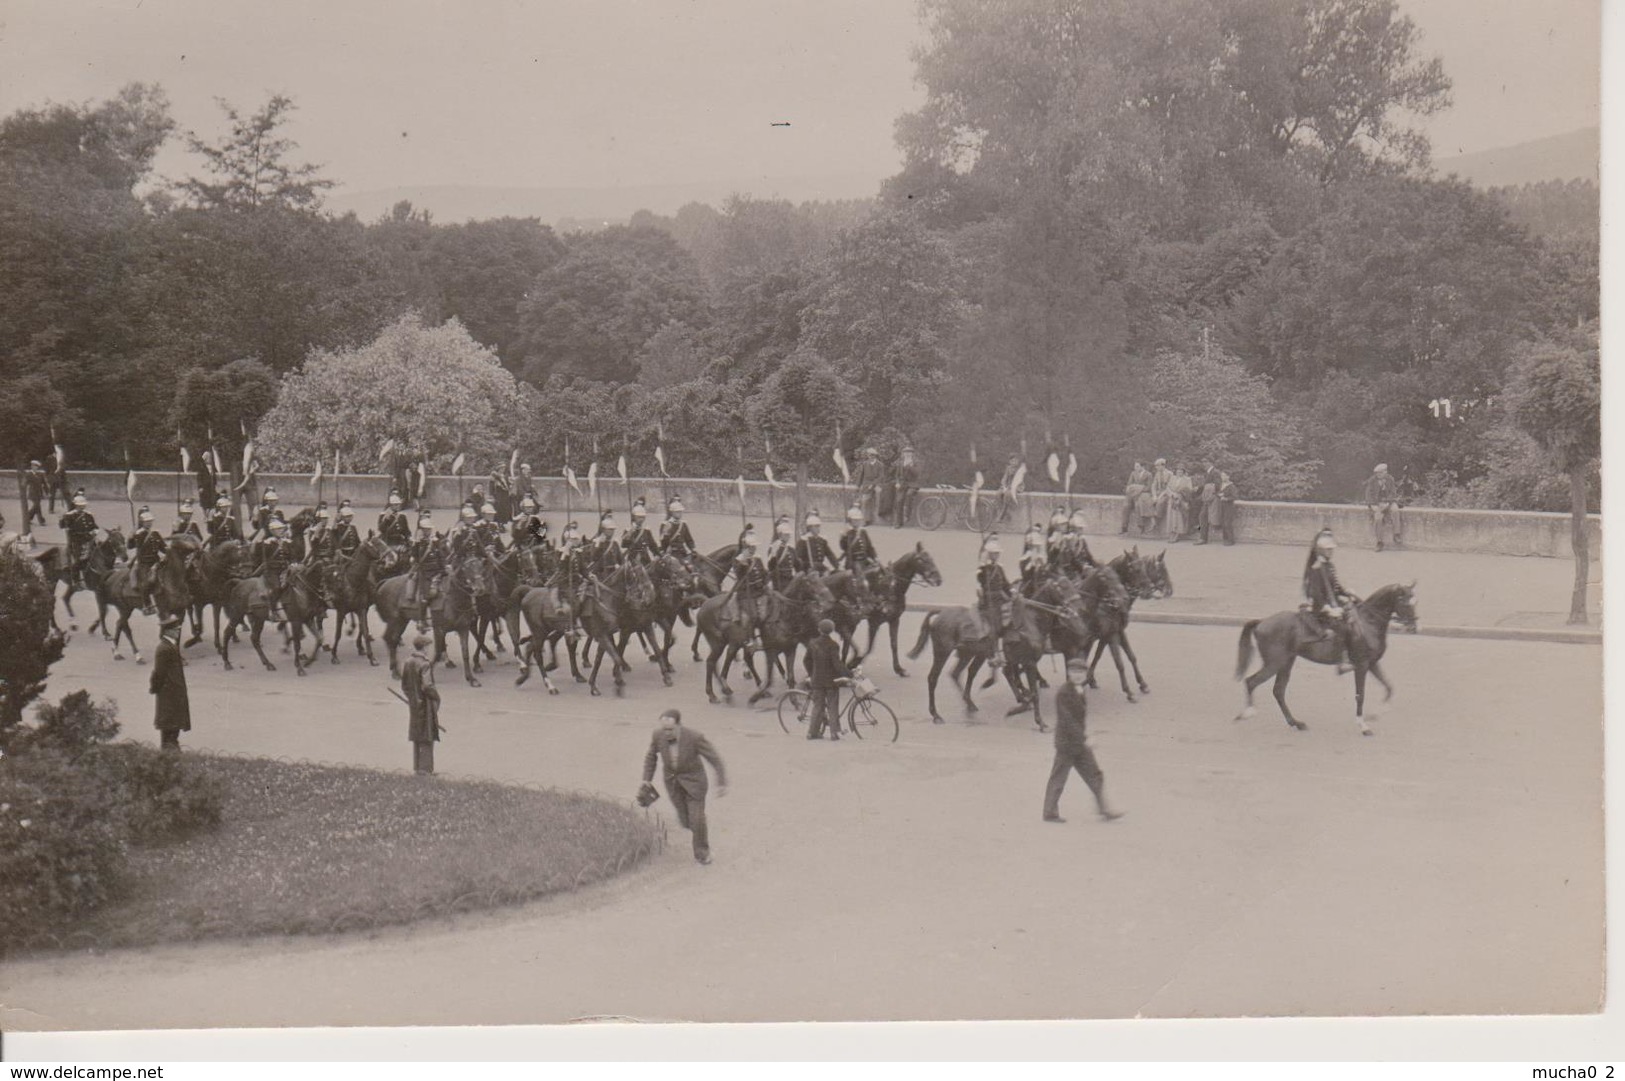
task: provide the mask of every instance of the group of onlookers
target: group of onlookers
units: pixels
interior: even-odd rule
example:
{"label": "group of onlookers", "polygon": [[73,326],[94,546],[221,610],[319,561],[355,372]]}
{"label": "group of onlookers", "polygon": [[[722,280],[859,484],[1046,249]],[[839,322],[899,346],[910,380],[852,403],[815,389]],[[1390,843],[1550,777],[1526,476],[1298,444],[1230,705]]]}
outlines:
{"label": "group of onlookers", "polygon": [[908,525],[920,486],[921,470],[917,455],[912,447],[905,444],[897,452],[895,458],[887,461],[876,447],[867,447],[860,453],[858,465],[853,477],[858,503],[867,521],[874,522],[889,522],[899,528]]}
{"label": "group of onlookers", "polygon": [[1183,462],[1169,468],[1165,459],[1157,458],[1150,470],[1140,461],[1135,462],[1124,491],[1125,500],[1119,534],[1127,534],[1132,530],[1142,536],[1161,537],[1171,544],[1194,537],[1197,544],[1207,544],[1217,529],[1225,545],[1234,545],[1234,510],[1239,491],[1228,473],[1217,468],[1211,460],[1203,460],[1194,475]]}

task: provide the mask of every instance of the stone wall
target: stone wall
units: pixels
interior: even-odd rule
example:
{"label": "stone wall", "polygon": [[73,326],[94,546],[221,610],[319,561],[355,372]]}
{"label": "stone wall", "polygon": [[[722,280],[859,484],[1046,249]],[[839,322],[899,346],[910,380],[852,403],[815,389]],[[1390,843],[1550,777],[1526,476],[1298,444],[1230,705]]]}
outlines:
{"label": "stone wall", "polygon": [[[1555,513],[1454,510],[1415,507],[1403,511],[1404,545],[1419,550],[1572,558],[1569,516]],[[1236,505],[1236,534],[1239,542],[1306,545],[1322,525],[1333,528],[1345,544],[1366,545],[1372,538],[1368,514],[1361,505],[1244,501]],[[736,480],[674,478],[666,480],[634,478],[630,483],[632,497],[644,496],[654,518],[661,518],[667,493],[680,494],[689,512],[737,515],[741,504]],[[1120,496],[1074,495],[1070,504],[1084,512],[1088,534],[1116,535],[1124,503]],[[795,491],[789,484],[770,493],[766,481],[746,481],[745,504],[748,517],[764,525],[772,508],[783,514],[795,511]],[[338,492],[362,508],[382,507],[392,483],[386,476],[361,475],[340,477]],[[96,502],[125,501],[125,474],[117,471],[92,472],[72,471],[70,480]],[[1037,493],[1022,496],[1020,509],[1003,524],[1001,532],[1021,534],[1029,521],[1047,522],[1052,508],[1067,501],[1059,494]],[[135,500],[157,508],[174,506],[176,486],[174,473],[138,473]],[[261,484],[275,485],[285,507],[299,508],[317,501],[307,475],[272,474],[261,477]],[[851,493],[833,485],[811,484],[808,502],[833,524],[840,516]],[[454,510],[460,503],[457,477],[431,477],[426,502],[436,510]],[[603,504],[623,518],[628,505],[628,484],[613,476],[600,482]],[[564,509],[567,485],[560,478],[537,478],[545,505],[551,512]],[[969,492],[944,491],[953,509],[946,528],[960,528]],[[0,498],[16,509],[18,479],[15,473],[0,474]],[[571,505],[590,532],[592,498],[571,493]],[[1591,515],[1591,558],[1601,559],[1601,516]],[[333,478],[324,478],[322,497],[333,500]],[[182,494],[196,494],[191,478],[183,478]],[[476,481],[464,478],[460,489],[466,494]],[[990,506],[996,496],[981,496]]]}

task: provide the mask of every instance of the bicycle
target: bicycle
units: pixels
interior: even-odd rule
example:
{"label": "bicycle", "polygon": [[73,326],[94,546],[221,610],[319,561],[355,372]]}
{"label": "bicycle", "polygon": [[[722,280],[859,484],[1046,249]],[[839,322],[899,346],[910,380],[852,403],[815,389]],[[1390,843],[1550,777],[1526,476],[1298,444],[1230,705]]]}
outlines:
{"label": "bicycle", "polygon": [[[852,692],[844,707],[838,704],[832,723],[839,725],[843,719],[848,730],[858,738],[896,742],[900,734],[900,726],[895,712],[879,698],[879,688],[859,670],[852,679],[837,679],[837,688],[846,687]],[[777,715],[782,729],[788,734],[805,731],[812,714],[812,695],[807,689],[793,688],[782,694],[777,704]]]}
{"label": "bicycle", "polygon": [[933,531],[944,525],[951,517],[964,527],[976,532],[984,532],[1009,518],[1014,509],[1015,501],[1001,491],[982,491],[974,508],[969,499],[969,489],[946,485],[939,485],[934,489],[919,495],[915,510],[915,521],[922,528]]}

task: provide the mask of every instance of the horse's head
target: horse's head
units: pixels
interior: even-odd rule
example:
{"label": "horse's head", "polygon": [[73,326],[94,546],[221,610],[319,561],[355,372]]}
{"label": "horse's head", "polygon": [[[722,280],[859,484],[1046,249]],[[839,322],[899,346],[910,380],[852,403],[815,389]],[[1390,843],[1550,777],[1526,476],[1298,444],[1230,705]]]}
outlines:
{"label": "horse's head", "polygon": [[668,553],[657,560],[655,565],[674,591],[682,596],[691,592],[697,587],[699,576],[695,571],[676,555]]}
{"label": "horse's head", "polygon": [[1416,580],[1408,585],[1393,584],[1378,591],[1371,599],[1371,603],[1376,603],[1381,596],[1389,607],[1391,620],[1398,623],[1406,629],[1408,633],[1416,634],[1418,625],[1418,616],[1416,608]]}
{"label": "horse's head", "polygon": [[1165,561],[1166,549],[1154,558],[1135,554],[1135,561],[1147,591],[1141,595],[1148,599],[1157,598],[1168,598],[1174,596],[1174,587]]}
{"label": "horse's head", "polygon": [[834,607],[835,597],[833,592],[823,579],[809,574],[801,574],[792,579],[785,593],[788,598],[806,604],[817,615],[822,615],[828,612]]}
{"label": "horse's head", "polygon": [[943,581],[942,576],[933,558],[928,552],[922,542],[917,542],[916,547],[912,553],[913,565],[912,576],[924,582],[931,587],[940,587]]}
{"label": "horse's head", "polygon": [[484,555],[474,555],[463,560],[459,565],[454,575],[455,582],[471,597],[478,600],[494,591],[494,572]]}
{"label": "horse's head", "polygon": [[1067,633],[1075,637],[1085,637],[1089,631],[1083,615],[1084,603],[1082,592],[1076,582],[1063,574],[1050,579],[1039,589],[1035,600],[1056,610],[1058,623]]}
{"label": "horse's head", "polygon": [[293,516],[288,522],[291,535],[296,538],[301,536],[314,525],[317,520],[317,513],[314,508],[305,508]]}

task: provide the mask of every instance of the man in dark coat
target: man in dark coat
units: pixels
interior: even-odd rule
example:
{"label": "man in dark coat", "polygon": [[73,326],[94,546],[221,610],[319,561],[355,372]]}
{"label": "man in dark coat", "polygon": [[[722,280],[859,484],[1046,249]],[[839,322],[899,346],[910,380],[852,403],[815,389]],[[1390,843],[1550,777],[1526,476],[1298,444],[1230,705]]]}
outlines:
{"label": "man in dark coat", "polygon": [[149,692],[156,696],[155,725],[161,736],[161,748],[166,751],[180,751],[179,733],[190,730],[189,697],[179,643],[183,617],[176,613],[163,622],[150,680]]}
{"label": "man in dark coat", "polygon": [[1221,472],[1216,504],[1218,509],[1218,521],[1224,545],[1229,546],[1235,544],[1234,525],[1236,504],[1238,497],[1238,489],[1228,473]]}
{"label": "man in dark coat", "polygon": [[909,524],[920,485],[921,470],[914,449],[905,445],[901,450],[893,481],[895,492],[893,503],[894,525],[900,529]]}
{"label": "man in dark coat", "polygon": [[401,678],[403,693],[409,707],[408,739],[413,745],[413,764],[415,773],[425,775],[434,773],[434,744],[440,737],[438,714],[440,698],[435,682],[433,664],[427,653],[432,643],[428,636],[420,635],[413,640],[413,653],[402,666]]}
{"label": "man in dark coat", "polygon": [[818,634],[807,642],[805,663],[809,674],[811,709],[807,740],[821,740],[827,721],[831,741],[840,739],[840,725],[838,707],[839,687],[842,681],[850,679],[851,674],[841,657],[841,648],[833,637],[835,630],[834,622],[825,618],[818,623]]}
{"label": "man in dark coat", "polygon": [[26,500],[26,515],[23,529],[26,533],[37,520],[39,525],[46,525],[47,521],[42,506],[46,493],[47,478],[39,460],[32,460],[24,476],[24,485]]}
{"label": "man in dark coat", "polygon": [[709,762],[717,774],[718,797],[727,795],[727,783],[724,763],[708,739],[697,731],[682,727],[679,710],[669,708],[660,716],[661,725],[655,729],[643,763],[642,782],[648,785],[652,780],[657,762],[662,765],[664,786],[671,800],[680,825],[692,832],[694,858],[703,865],[711,862],[705,806],[708,784],[705,762]]}
{"label": "man in dark coat", "polygon": [[1059,815],[1059,801],[1070,772],[1075,769],[1090,788],[1096,800],[1098,812],[1103,819],[1110,821],[1121,817],[1121,813],[1112,809],[1106,800],[1103,775],[1086,738],[1086,703],[1079,681],[1088,678],[1088,663],[1084,657],[1069,659],[1066,668],[1067,679],[1057,693],[1055,701],[1055,756],[1045,792],[1043,821],[1059,823],[1066,821]]}
{"label": "man in dark coat", "polygon": [[55,514],[59,496],[65,508],[69,506],[72,492],[62,459],[57,453],[53,452],[46,461],[48,504],[49,513]]}

